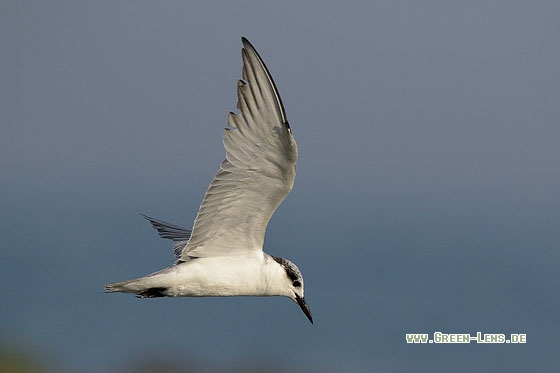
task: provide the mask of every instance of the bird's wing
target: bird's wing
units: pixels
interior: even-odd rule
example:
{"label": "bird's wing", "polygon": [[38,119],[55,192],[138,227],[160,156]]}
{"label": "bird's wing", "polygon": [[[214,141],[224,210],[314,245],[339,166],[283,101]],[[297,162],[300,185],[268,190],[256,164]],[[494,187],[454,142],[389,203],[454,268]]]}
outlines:
{"label": "bird's wing", "polygon": [[188,241],[191,234],[191,230],[163,221],[152,218],[143,214],[140,214],[150,222],[153,227],[158,231],[159,236],[163,238],[168,239],[175,241]]}
{"label": "bird's wing", "polygon": [[175,257],[179,258],[187,242],[191,235],[192,230],[185,228],[181,227],[167,222],[155,219],[143,214],[140,214],[150,222],[153,227],[157,230],[160,237],[174,241],[173,249]]}
{"label": "bird's wing", "polygon": [[286,118],[282,102],[272,78],[264,63],[250,42],[243,37],[242,57],[243,61],[242,78],[237,84],[238,107],[240,114],[229,113],[228,125],[223,134],[223,141],[226,152],[226,157],[206,193],[196,218],[191,236],[179,260],[183,261],[195,257],[246,255],[249,250],[262,250],[266,227],[273,213],[291,190],[294,182],[296,172],[297,146]]}

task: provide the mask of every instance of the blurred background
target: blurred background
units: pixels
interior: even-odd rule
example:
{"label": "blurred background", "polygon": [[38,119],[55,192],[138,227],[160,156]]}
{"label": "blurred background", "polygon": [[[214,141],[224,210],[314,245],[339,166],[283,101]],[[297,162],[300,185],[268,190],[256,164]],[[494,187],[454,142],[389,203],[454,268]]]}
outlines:
{"label": "blurred background", "polygon": [[[0,155],[0,278],[3,288],[0,304],[0,371],[113,372],[238,372],[459,371],[548,371],[557,366],[559,297],[560,185],[560,2],[410,1],[296,1],[95,1],[3,1],[0,5],[0,108],[1,116]],[[280,90],[300,151],[296,185],[269,224],[264,251],[293,260],[304,273],[306,296],[316,323],[311,326],[297,305],[284,298],[140,299],[124,294],[103,294],[103,284],[145,275],[173,263],[170,241],[161,240],[140,213],[190,227],[205,191],[225,154],[220,141],[228,112],[236,108],[236,82],[241,76],[241,35],[250,39],[266,62]],[[527,344],[406,344],[405,333],[526,333]]]}

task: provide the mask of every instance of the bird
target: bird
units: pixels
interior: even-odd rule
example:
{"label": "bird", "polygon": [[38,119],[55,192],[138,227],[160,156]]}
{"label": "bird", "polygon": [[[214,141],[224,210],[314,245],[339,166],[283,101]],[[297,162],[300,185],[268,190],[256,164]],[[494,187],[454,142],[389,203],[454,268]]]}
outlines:
{"label": "bird", "polygon": [[176,259],[171,266],[140,278],[105,285],[106,292],[132,293],[139,298],[177,297],[272,296],[286,297],[297,303],[309,321],[313,324],[312,314],[304,296],[304,283],[302,273],[294,263],[287,259],[267,254],[262,250],[267,226],[272,215],[292,189],[295,180],[298,149],[277,88],[267,67],[255,48],[246,38],[242,36],[242,77],[237,84],[237,113],[230,112],[227,118],[227,126],[223,132],[223,144],[226,151],[226,156],[205,194],[191,230],[143,215],[158,231],[161,237],[174,240],[173,248]]}

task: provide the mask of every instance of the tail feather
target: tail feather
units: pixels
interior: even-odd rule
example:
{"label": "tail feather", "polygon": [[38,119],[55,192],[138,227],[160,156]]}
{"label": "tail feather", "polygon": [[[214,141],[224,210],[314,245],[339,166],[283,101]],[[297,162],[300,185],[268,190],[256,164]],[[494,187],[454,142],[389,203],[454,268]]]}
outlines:
{"label": "tail feather", "polygon": [[130,280],[132,281],[127,281],[112,283],[105,285],[105,289],[107,293],[119,292],[126,293],[136,293],[141,290],[139,288],[130,286],[135,280]]}
{"label": "tail feather", "polygon": [[105,285],[105,289],[107,293],[111,293],[116,292],[136,294],[137,298],[148,298],[163,297],[168,296],[166,293],[169,288],[158,286],[154,286],[148,282],[143,279],[137,279],[128,281],[112,283]]}

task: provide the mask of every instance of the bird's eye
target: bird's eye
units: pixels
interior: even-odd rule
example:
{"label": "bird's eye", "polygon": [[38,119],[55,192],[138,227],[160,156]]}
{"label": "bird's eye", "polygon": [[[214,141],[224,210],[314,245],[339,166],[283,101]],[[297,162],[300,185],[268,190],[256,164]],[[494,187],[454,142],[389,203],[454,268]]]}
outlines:
{"label": "bird's eye", "polygon": [[293,282],[293,286],[296,287],[300,287],[301,285],[301,283],[300,282],[296,280],[296,281]]}

